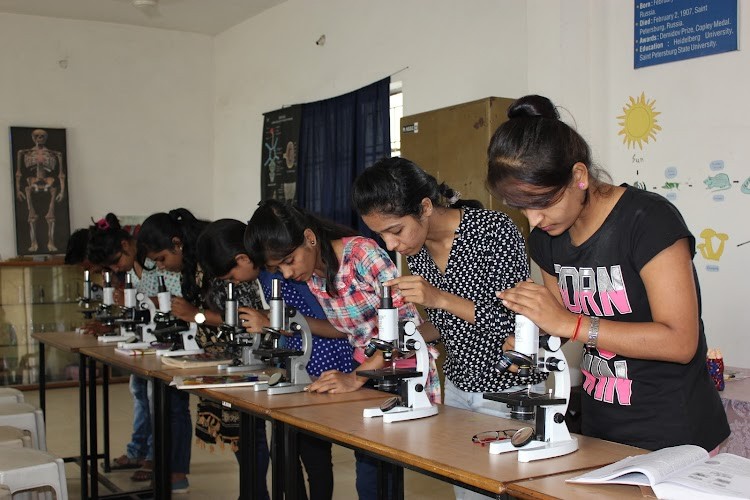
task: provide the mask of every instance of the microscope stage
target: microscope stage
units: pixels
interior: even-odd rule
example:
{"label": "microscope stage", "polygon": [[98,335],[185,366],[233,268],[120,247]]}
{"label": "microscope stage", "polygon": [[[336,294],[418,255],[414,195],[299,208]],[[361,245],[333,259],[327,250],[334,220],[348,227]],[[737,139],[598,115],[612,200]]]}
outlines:
{"label": "microscope stage", "polygon": [[411,369],[393,369],[387,368],[385,369],[358,371],[356,372],[358,376],[366,377],[371,379],[380,380],[394,380],[421,377],[422,372]]}

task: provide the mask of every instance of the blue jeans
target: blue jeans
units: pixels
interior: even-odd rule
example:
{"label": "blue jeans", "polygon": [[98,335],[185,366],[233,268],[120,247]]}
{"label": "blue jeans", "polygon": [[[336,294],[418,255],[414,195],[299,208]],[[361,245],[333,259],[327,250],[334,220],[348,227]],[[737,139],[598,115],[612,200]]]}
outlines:
{"label": "blue jeans", "polygon": [[[505,403],[484,399],[482,392],[470,392],[464,391],[456,387],[450,380],[446,378],[444,386],[444,405],[465,409],[479,413],[510,419],[510,409]],[[454,492],[457,500],[480,499],[486,499],[490,497],[462,488],[458,486],[454,486]],[[532,391],[544,393],[545,383],[543,382],[532,387]],[[514,392],[526,387],[519,386],[510,388],[502,392]],[[478,429],[477,432],[492,430],[498,429]]]}
{"label": "blue jeans", "polygon": [[[266,427],[265,420],[258,418],[256,421],[255,435],[256,443],[256,459],[258,482],[256,494],[253,498],[260,500],[269,500],[269,493],[267,487],[266,479],[269,465],[269,450],[266,432]],[[235,451],[235,455],[238,461],[240,460],[239,451]],[[237,444],[242,447],[242,441]],[[244,473],[242,470],[240,474]]]}
{"label": "blue jeans", "polygon": [[145,459],[153,461],[153,438],[151,421],[152,419],[152,387],[148,380],[131,374],[129,384],[130,392],[133,398],[133,431],[131,436],[131,440],[126,447],[126,452],[129,459]]}
{"label": "blue jeans", "polygon": [[381,498],[378,495],[378,466],[379,460],[359,452],[355,451],[356,488],[358,493],[359,500],[384,500],[393,498],[390,493],[393,482],[392,474],[387,474],[387,479],[388,489]]}
{"label": "blue jeans", "polygon": [[167,391],[170,405],[170,414],[169,423],[171,434],[170,467],[171,473],[189,473],[189,467],[191,455],[192,439],[192,424],[189,406],[189,393],[169,387]]}

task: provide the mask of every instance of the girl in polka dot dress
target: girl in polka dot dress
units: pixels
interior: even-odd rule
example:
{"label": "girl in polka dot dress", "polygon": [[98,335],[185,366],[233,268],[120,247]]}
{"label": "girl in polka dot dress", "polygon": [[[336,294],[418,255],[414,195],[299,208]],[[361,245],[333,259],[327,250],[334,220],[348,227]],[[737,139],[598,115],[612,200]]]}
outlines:
{"label": "girl in polka dot dress", "polygon": [[[232,219],[221,219],[210,224],[198,237],[198,250],[199,260],[208,278],[218,278],[218,288],[212,288],[208,300],[212,309],[223,312],[226,298],[225,286],[226,280],[235,283],[239,290],[245,290],[252,284],[253,293],[238,293],[239,310],[241,323],[250,332],[259,332],[270,324],[267,311],[263,311],[257,289],[259,280],[266,297],[270,296],[271,279],[278,278],[282,280],[281,292],[286,304],[295,308],[305,316],[313,334],[313,346],[307,370],[311,376],[318,377],[323,371],[334,369],[348,374],[353,368],[352,349],[342,332],[335,329],[327,320],[321,308],[305,284],[286,280],[280,275],[270,273],[255,265],[248,255],[243,242],[246,224]],[[311,498],[319,499],[331,498],[333,493],[333,470],[330,443],[305,435],[300,435],[299,454],[307,474]],[[258,474],[263,478],[267,473],[269,454],[264,421],[260,420],[256,429]],[[301,338],[297,336],[287,339],[287,348],[301,349]],[[258,486],[264,490],[257,492],[257,499],[269,498],[264,482]],[[297,473],[301,482],[302,470],[299,466]]]}

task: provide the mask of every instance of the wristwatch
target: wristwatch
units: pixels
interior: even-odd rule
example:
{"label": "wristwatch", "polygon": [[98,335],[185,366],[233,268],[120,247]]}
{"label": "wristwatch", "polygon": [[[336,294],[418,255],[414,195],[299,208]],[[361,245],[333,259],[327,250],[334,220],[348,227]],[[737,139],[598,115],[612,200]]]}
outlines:
{"label": "wristwatch", "polygon": [[595,316],[590,316],[590,324],[588,334],[588,339],[586,343],[587,347],[591,348],[595,348],[597,345],[599,330],[599,318]]}
{"label": "wristwatch", "polygon": [[204,313],[204,307],[200,306],[197,313],[195,314],[194,318],[194,322],[199,325],[204,323],[206,321],[206,317]]}

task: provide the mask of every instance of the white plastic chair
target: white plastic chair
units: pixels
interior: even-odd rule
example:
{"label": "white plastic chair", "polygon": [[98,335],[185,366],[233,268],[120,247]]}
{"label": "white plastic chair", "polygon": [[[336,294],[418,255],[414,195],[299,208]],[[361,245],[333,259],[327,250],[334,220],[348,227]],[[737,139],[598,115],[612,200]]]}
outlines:
{"label": "white plastic chair", "polygon": [[0,405],[0,425],[6,425],[29,431],[31,434],[33,447],[39,450],[46,451],[46,438],[44,418],[42,411],[27,403],[6,403]]}
{"label": "white plastic chair", "polygon": [[0,484],[5,485],[12,494],[26,490],[31,490],[48,486],[54,490],[57,500],[68,500],[68,495],[64,463],[62,459],[45,452],[29,448],[14,449],[6,448],[0,450]]}
{"label": "white plastic chair", "polygon": [[24,403],[24,396],[22,392],[16,389],[12,388],[0,388],[0,404],[9,403]]}
{"label": "white plastic chair", "polygon": [[0,426],[0,446],[21,448],[25,447],[32,448],[32,441],[30,432],[10,426]]}

